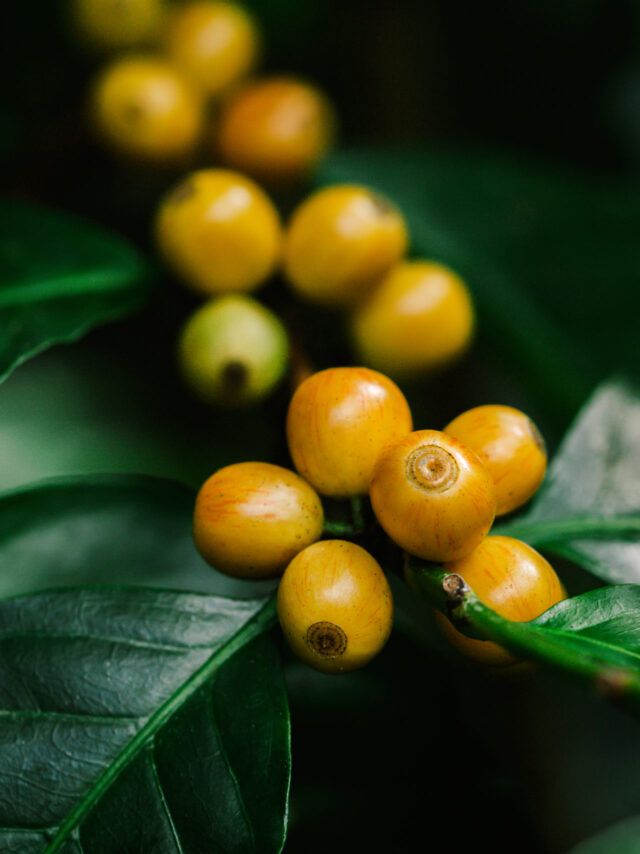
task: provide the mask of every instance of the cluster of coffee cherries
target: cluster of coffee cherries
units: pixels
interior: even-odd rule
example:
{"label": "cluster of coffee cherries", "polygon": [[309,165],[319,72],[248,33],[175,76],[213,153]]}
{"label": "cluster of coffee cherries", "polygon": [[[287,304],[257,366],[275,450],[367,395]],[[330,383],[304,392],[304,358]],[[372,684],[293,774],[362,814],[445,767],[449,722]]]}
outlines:
{"label": "cluster of coffee cherries", "polygon": [[[437,562],[461,576],[483,602],[511,621],[531,620],[565,597],[563,588],[550,563],[525,543],[508,537],[488,535],[496,515],[508,513],[525,503],[539,487],[546,469],[546,451],[539,433],[528,417],[512,407],[492,405],[473,408],[455,419],[442,430],[413,430],[412,415],[404,395],[389,377],[368,368],[329,368],[311,375],[295,391],[288,409],[286,427],[289,452],[297,473],[279,466],[257,462],[235,463],[214,473],[199,490],[194,511],[194,539],[201,556],[216,569],[236,577],[254,579],[281,576],[277,596],[279,621],[292,650],[305,662],[326,673],[342,673],[361,667],[379,652],[389,637],[394,617],[391,589],[380,564],[364,547],[348,540],[323,539],[325,527],[321,495],[337,500],[368,496],[379,527],[401,550],[429,562]],[[491,642],[467,638],[442,617],[439,622],[448,639],[467,655],[486,664],[503,665],[514,661],[508,653]]]}
{"label": "cluster of coffee cherries", "polygon": [[[127,161],[168,165],[188,174],[161,200],[154,227],[160,251],[181,282],[208,302],[189,318],[179,342],[179,364],[189,387],[206,402],[227,407],[255,404],[272,392],[285,375],[290,364],[291,342],[280,317],[250,295],[280,271],[296,296],[310,304],[347,311],[349,332],[358,361],[397,378],[424,376],[451,363],[468,348],[474,325],[474,312],[468,289],[456,273],[431,260],[404,260],[409,240],[407,225],[401,212],[387,199],[364,186],[332,185],[309,196],[294,212],[286,229],[264,185],[277,191],[307,179],[334,142],[336,125],[335,112],[327,97],[315,86],[290,76],[250,78],[260,58],[262,38],[257,21],[242,5],[226,0],[70,0],[74,24],[85,43],[104,50],[121,51],[99,74],[91,92],[91,118],[103,142]],[[216,167],[193,169],[207,160]]]}
{"label": "cluster of coffee cherries", "polygon": [[466,350],[474,328],[474,311],[469,291],[458,275],[441,264],[426,260],[405,260],[409,231],[401,211],[389,200],[365,186],[336,183],[311,193],[295,210],[284,227],[274,204],[264,191],[248,177],[230,170],[208,169],[190,174],[165,196],[156,215],[155,232],[159,249],[180,280],[208,301],[189,318],[181,337],[179,351],[183,374],[194,391],[205,400],[224,405],[252,403],[267,395],[286,373],[290,342],[279,318],[249,295],[279,271],[295,295],[310,304],[346,310],[355,351],[361,362],[394,377],[424,376],[449,364]]}
{"label": "cluster of coffee cherries", "polygon": [[259,24],[244,6],[227,0],[189,0],[180,3],[169,0],[70,0],[73,25],[83,43],[100,50],[119,53],[98,75],[91,94],[91,117],[99,136],[111,150],[132,161],[174,165],[188,162],[203,154],[269,182],[287,183],[307,173],[329,149],[334,135],[334,111],[327,97],[315,86],[288,74],[249,79],[261,56],[262,39]]}

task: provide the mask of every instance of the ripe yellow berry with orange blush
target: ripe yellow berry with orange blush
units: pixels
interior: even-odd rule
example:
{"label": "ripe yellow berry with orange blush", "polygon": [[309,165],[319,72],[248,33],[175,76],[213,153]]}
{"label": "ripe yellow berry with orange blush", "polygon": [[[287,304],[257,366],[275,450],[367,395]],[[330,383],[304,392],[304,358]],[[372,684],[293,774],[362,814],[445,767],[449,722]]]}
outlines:
{"label": "ripe yellow berry with orange blush", "polygon": [[103,70],[94,84],[90,104],[91,118],[95,128],[106,145],[116,152],[135,159],[157,162],[180,160],[192,153],[200,140],[204,117],[202,101],[191,85],[176,68],[163,60],[141,55],[133,55],[117,59]]}
{"label": "ripe yellow berry with orange blush", "polygon": [[272,464],[257,462],[244,462],[227,466],[214,473],[202,486],[197,497],[194,511],[193,528],[195,545],[204,559],[215,568],[231,576],[247,579],[260,579],[279,575],[297,553],[320,538],[323,527],[323,510],[319,497],[308,484],[292,471]]}
{"label": "ripe yellow berry with orange blush", "polygon": [[367,299],[354,311],[351,321],[351,332],[357,354],[363,363],[395,377],[411,377],[439,370],[461,356],[470,344],[474,327],[474,310],[469,291],[463,281],[452,271],[440,264],[430,261],[413,260],[397,263],[380,281]]}
{"label": "ripe yellow berry with orange blush", "polygon": [[497,503],[497,516],[513,511],[530,499],[540,486],[546,472],[547,458],[544,440],[532,420],[522,412],[509,406],[485,405],[468,410],[453,420],[444,428],[444,432],[454,437],[471,449],[480,457],[494,480]]}
{"label": "ripe yellow berry with orange blush", "polygon": [[294,292],[310,302],[329,307],[351,307],[374,288],[381,277],[404,255],[408,241],[407,228],[401,212],[386,198],[366,187],[354,185],[334,185],[322,189],[313,194],[295,210],[285,234],[284,251],[285,274]]}
{"label": "ripe yellow berry with orange blush", "polygon": [[71,0],[71,20],[78,37],[90,47],[102,50],[118,50],[152,42],[159,35],[167,7],[165,0]]}
{"label": "ripe yellow berry with orange blush", "polygon": [[464,557],[476,548],[489,531],[494,520],[496,503],[494,486],[490,474],[475,453],[450,436],[435,430],[423,430],[410,433],[385,449],[375,465],[369,491],[373,509],[380,525],[394,542],[409,553],[429,561],[449,561]]}
{"label": "ripe yellow berry with orange blush", "polygon": [[253,18],[245,8],[233,2],[217,2],[213,0],[194,0],[177,6],[168,20],[165,33],[165,49],[171,59],[206,96],[218,96],[252,70],[257,60],[260,42],[259,30]]}
{"label": "ripe yellow berry with orange blush", "polygon": [[299,553],[287,567],[279,585],[277,606],[279,620],[286,638],[294,653],[307,664],[325,673],[343,673],[362,667],[382,649],[390,634],[393,620],[393,602],[390,587],[380,565],[367,551],[354,543],[338,540],[328,540],[313,544]]}
{"label": "ripe yellow berry with orange blush", "polygon": [[312,375],[298,387],[291,400],[287,415],[286,429],[290,453],[297,470],[320,494],[337,497],[349,497],[367,493],[374,467],[380,455],[388,445],[409,433],[412,428],[412,418],[408,403],[399,388],[385,376],[366,368],[331,368]]}
{"label": "ripe yellow berry with orange blush", "polygon": [[184,179],[164,197],[156,214],[155,233],[158,246],[169,264],[187,286],[201,295],[210,296],[221,293],[250,291],[256,289],[273,273],[280,258],[282,237],[279,214],[270,199],[255,182],[237,172],[220,169],[205,169],[193,173]]}
{"label": "ripe yellow berry with orange blush", "polygon": [[251,82],[229,97],[222,110],[217,127],[217,145],[224,161],[233,167],[248,173],[269,184],[283,184],[304,178],[328,150],[333,139],[335,122],[332,108],[326,96],[314,86],[291,77],[272,77]]}
{"label": "ripe yellow berry with orange blush", "polygon": [[[518,622],[531,621],[567,596],[554,569],[538,552],[520,540],[504,536],[488,536],[473,552],[462,559],[445,564],[444,569],[461,577],[482,602],[506,619]],[[496,666],[512,664],[516,659],[501,646],[492,642],[470,638],[458,631],[446,617],[438,613],[436,617],[439,626],[447,640],[465,656],[485,665]]]}

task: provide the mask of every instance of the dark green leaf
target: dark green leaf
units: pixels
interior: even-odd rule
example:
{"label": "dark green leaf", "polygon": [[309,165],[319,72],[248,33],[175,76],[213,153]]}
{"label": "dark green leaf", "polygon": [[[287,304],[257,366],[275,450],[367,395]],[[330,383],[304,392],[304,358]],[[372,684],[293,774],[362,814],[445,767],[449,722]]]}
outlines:
{"label": "dark green leaf", "polygon": [[140,306],[149,289],[149,268],[141,255],[124,241],[70,215],[5,200],[0,202],[0,365],[0,379],[5,378],[15,367],[53,344],[74,341],[95,326],[124,316]]}
{"label": "dark green leaf", "polygon": [[[640,613],[640,587],[636,585],[617,585],[610,587],[604,587],[558,603],[530,624],[531,629],[536,631],[540,628],[560,633],[569,632],[591,643],[606,645],[612,650],[618,648],[625,654],[632,654],[636,660],[635,667],[640,668],[640,621],[637,617]],[[594,660],[598,660],[599,654],[596,646],[590,647]]]}
{"label": "dark green leaf", "polygon": [[527,515],[495,529],[494,533],[503,533],[523,539],[531,544],[572,560],[606,581],[640,583],[640,396],[625,383],[612,381],[601,386],[583,410],[555,456],[544,484]]}
{"label": "dark green leaf", "polygon": [[586,396],[593,382],[624,366],[640,374],[640,349],[637,345],[637,283],[640,278],[640,254],[637,250],[637,236],[640,230],[640,198],[623,185],[607,186],[502,157],[486,157],[468,152],[361,149],[334,154],[320,171],[320,182],[358,181],[381,189],[400,205],[409,218],[414,252],[441,260],[459,271],[468,280],[479,307],[479,333],[529,384],[534,383],[562,414],[570,414]]}
{"label": "dark green leaf", "polygon": [[0,490],[12,488],[50,477],[79,474],[135,472],[176,479],[197,487],[220,466],[247,459],[274,460],[281,451],[280,445],[284,440],[284,408],[281,400],[272,399],[260,409],[224,412],[198,405],[181,382],[174,365],[174,341],[170,334],[159,340],[149,325],[139,328],[138,317],[130,323],[102,331],[72,347],[54,348],[16,371],[2,386],[2,416],[0,420]]}
{"label": "dark green leaf", "polygon": [[618,823],[589,839],[582,842],[572,849],[568,854],[640,854],[640,817],[634,816]]}
{"label": "dark green leaf", "polygon": [[636,712],[640,712],[640,585],[620,585],[602,588],[562,601],[531,622],[516,622],[505,619],[482,603],[472,591],[466,588],[455,596],[445,594],[443,584],[448,574],[443,570],[426,566],[417,561],[411,561],[411,576],[415,586],[429,602],[451,616],[460,630],[472,636],[497,642],[521,658],[536,660],[585,680],[605,694],[633,706]]}
{"label": "dark green leaf", "polygon": [[229,578],[212,569],[202,560],[194,547],[191,532],[195,491],[174,482],[152,477],[97,475],[47,481],[0,495],[0,598],[60,586],[75,586],[87,584],[127,584],[178,589],[251,598],[270,591],[276,582],[247,582]]}
{"label": "dark green leaf", "polygon": [[120,854],[124,851],[199,852],[279,852],[284,842],[290,769],[288,713],[279,657],[268,632],[275,619],[274,600],[237,601],[213,597],[146,590],[93,588],[46,593],[0,602],[0,715],[4,721],[0,738],[0,850],[8,852],[83,852],[87,854]]}

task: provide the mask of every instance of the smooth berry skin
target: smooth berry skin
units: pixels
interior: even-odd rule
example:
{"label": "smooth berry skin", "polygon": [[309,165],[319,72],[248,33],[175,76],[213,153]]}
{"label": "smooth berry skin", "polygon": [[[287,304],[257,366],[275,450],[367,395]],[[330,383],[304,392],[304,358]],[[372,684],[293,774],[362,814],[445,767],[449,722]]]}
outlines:
{"label": "smooth berry skin", "polygon": [[295,210],[285,235],[284,252],[284,269],[291,287],[298,296],[309,302],[330,307],[351,307],[371,291],[379,280],[404,254],[408,241],[407,228],[401,213],[385,198],[368,188],[355,185],[335,185],[320,190],[310,196]]}
{"label": "smooth berry skin", "polygon": [[260,34],[256,23],[251,15],[241,6],[232,2],[217,2],[213,0],[196,0],[176,6],[167,23],[164,40],[166,52],[171,59],[207,97],[219,97],[251,71],[257,61],[260,49]]}
{"label": "smooth berry skin", "polygon": [[156,40],[160,33],[167,9],[166,0],[71,0],[71,23],[78,39],[94,50],[103,51],[120,50],[151,43]]}
{"label": "smooth berry skin", "polygon": [[437,372],[458,359],[468,348],[472,339],[475,322],[474,310],[469,291],[463,281],[452,271],[440,264],[428,261],[413,260],[401,262],[392,268],[378,284],[369,297],[354,312],[351,322],[351,332],[357,354],[363,363],[396,378],[413,378]]}
{"label": "smooth berry skin", "polygon": [[195,90],[176,68],[163,60],[141,55],[133,55],[115,60],[99,75],[93,87],[90,104],[90,116],[96,131],[106,146],[116,153],[131,159],[156,163],[176,163],[188,157],[195,149],[201,139],[204,117],[202,101]]}
{"label": "smooth berry skin", "polygon": [[226,295],[207,302],[191,315],[180,334],[178,349],[179,363],[182,374],[190,388],[205,402],[222,407],[233,408],[256,404],[270,394],[282,378],[288,366],[289,352],[288,336],[282,323],[275,314],[256,300],[246,295]]}
{"label": "smooth berry skin", "polygon": [[408,403],[399,388],[385,376],[366,368],[331,368],[312,375],[298,387],[290,402],[286,424],[288,445],[296,469],[320,494],[336,497],[351,497],[367,493],[374,467],[382,451],[390,444],[411,431],[412,419]]}
{"label": "smooth berry skin", "polygon": [[[447,572],[459,574],[482,602],[506,619],[518,622],[525,622],[535,619],[555,604],[566,598],[566,593],[554,569],[539,553],[522,541],[504,536],[489,536],[466,558],[445,564],[444,568]],[[457,630],[446,617],[438,613],[437,621],[445,637],[464,656],[487,666],[502,666],[514,663],[517,659],[499,645],[492,642],[469,638]]]}
{"label": "smooth berry skin", "polygon": [[255,182],[237,172],[220,169],[204,169],[191,174],[169,192],[160,204],[155,221],[156,241],[167,262],[186,286],[203,296],[212,296],[224,293],[254,291],[273,273],[280,259],[282,236],[279,214],[271,200]]}
{"label": "smooth berry skin", "polygon": [[196,499],[193,521],[193,531],[196,548],[207,563],[224,574],[243,579],[261,579],[278,576],[297,553],[318,539],[322,533],[324,516],[321,501],[312,488],[292,471],[272,464],[257,462],[246,462],[231,465],[218,470],[203,484]]}
{"label": "smooth berry skin", "polygon": [[499,405],[484,405],[466,411],[452,421],[444,428],[444,432],[456,438],[474,451],[483,462],[494,480],[497,502],[497,515],[503,515],[520,507],[534,495],[543,481],[547,465],[547,455],[544,440],[533,422],[522,412],[512,407]]}
{"label": "smooth berry skin", "polygon": [[247,84],[229,97],[221,112],[216,133],[217,146],[224,161],[232,167],[245,172],[268,184],[277,185],[290,184],[304,179],[330,148],[334,135],[335,120],[333,109],[325,95],[314,86],[291,77],[270,77]]}
{"label": "smooth berry skin", "polygon": [[294,653],[303,661],[319,671],[330,674],[346,673],[364,666],[383,648],[391,632],[393,620],[393,602],[390,587],[380,566],[368,552],[354,543],[338,540],[329,540],[316,543],[301,551],[288,566],[280,582],[277,603],[279,621],[286,638]]}
{"label": "smooth berry skin", "polygon": [[425,430],[410,433],[384,451],[375,466],[369,492],[373,509],[380,525],[394,542],[408,553],[429,561],[442,562],[464,557],[477,547],[490,530],[495,514],[495,493],[492,479],[483,464],[473,452],[453,438],[439,431]]}

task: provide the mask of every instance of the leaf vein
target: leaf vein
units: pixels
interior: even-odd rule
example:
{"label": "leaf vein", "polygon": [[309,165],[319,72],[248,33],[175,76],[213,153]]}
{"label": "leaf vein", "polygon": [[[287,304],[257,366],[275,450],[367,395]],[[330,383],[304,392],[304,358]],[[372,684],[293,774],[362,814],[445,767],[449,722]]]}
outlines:
{"label": "leaf vein", "polygon": [[177,832],[170,809],[165,797],[159,777],[154,751],[155,745],[151,743],[146,753],[146,757],[149,762],[151,770],[156,786],[159,798],[161,803],[170,828],[175,845],[178,854],[185,854]]}
{"label": "leaf vein", "polygon": [[212,643],[184,645],[178,645],[163,643],[156,643],[122,637],[95,634],[91,633],[52,632],[43,632],[26,630],[21,632],[0,633],[0,644],[6,641],[30,639],[47,640],[57,640],[82,641],[89,640],[103,643],[182,655],[190,651],[213,649]]}
{"label": "leaf vein", "polygon": [[272,596],[257,614],[245,623],[223,644],[213,651],[207,659],[182,685],[179,689],[160,706],[102,775],[99,776],[85,796],[62,824],[55,837],[47,847],[44,854],[53,854],[59,850],[67,835],[84,817],[124,769],[139,753],[160,728],[168,721],[182,704],[198,690],[233,653],[275,621],[275,600]]}

